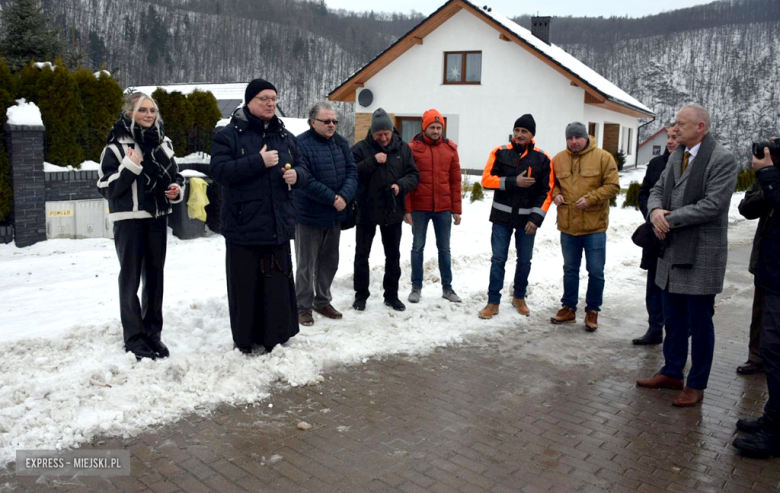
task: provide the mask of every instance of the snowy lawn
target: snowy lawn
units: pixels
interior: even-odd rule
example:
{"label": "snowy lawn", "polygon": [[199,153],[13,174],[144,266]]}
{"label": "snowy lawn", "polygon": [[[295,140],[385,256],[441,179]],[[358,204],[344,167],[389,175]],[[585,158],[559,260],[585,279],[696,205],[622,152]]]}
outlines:
{"label": "snowy lawn", "polygon": [[[168,423],[189,412],[206,412],[219,403],[239,404],[268,399],[275,383],[297,386],[321,381],[327,369],[394,354],[423,354],[438,347],[501,337],[521,331],[537,342],[527,353],[557,364],[589,364],[587,350],[569,335],[582,332],[579,324],[560,329],[547,322],[557,309],[562,292],[562,261],[553,205],[537,237],[527,299],[533,315],[518,317],[510,305],[515,256],[511,248],[500,315],[489,321],[477,319],[477,311],[486,304],[491,251],[489,215],[492,197],[489,192],[483,202],[464,202],[463,224],[452,229],[454,288],[465,302],[453,305],[442,299],[433,230],[429,227],[422,302],[398,314],[383,305],[381,283],[384,259],[378,233],[372,250],[372,294],[365,312],[352,311],[352,266],[355,243],[354,228],[342,235],[340,267],[333,287],[334,307],[344,312],[344,319],[336,322],[315,314],[315,323],[272,354],[247,357],[232,349],[226,294],[223,237],[216,235],[186,242],[169,235],[166,270],[163,338],[173,354],[169,359],[139,362],[123,350],[119,312],[117,277],[119,267],[112,240],[51,240],[23,249],[0,244],[0,466],[15,459],[15,450],[77,447],[97,434],[132,436],[148,426]],[[604,316],[644,318],[644,272],[638,268],[641,250],[631,243],[630,236],[641,220],[638,210],[615,208],[610,211]],[[739,217],[736,207],[742,194],[733,197],[730,215],[732,244],[750,243],[755,225]],[[404,302],[410,289],[411,230],[403,226],[401,297]],[[599,329],[596,337],[628,339],[634,335],[620,323]],[[621,176],[621,186],[626,189],[630,181],[642,181],[644,167]],[[580,294],[584,296],[587,275],[583,264]]]}

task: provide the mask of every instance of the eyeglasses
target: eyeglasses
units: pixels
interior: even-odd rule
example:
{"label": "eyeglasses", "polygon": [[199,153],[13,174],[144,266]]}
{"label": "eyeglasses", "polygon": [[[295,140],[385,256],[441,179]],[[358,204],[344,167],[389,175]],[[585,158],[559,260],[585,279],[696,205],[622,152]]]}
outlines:
{"label": "eyeglasses", "polygon": [[330,119],[324,120],[316,118],[313,119],[327,125],[331,125],[329,124],[338,125],[339,121],[334,119]]}
{"label": "eyeglasses", "polygon": [[256,99],[260,101],[260,102],[264,104],[270,101],[274,103],[275,105],[278,101],[278,97],[258,97],[254,99]]}
{"label": "eyeglasses", "polygon": [[144,114],[149,113],[153,115],[157,113],[157,109],[153,108],[146,108],[142,107],[137,110],[138,113]]}

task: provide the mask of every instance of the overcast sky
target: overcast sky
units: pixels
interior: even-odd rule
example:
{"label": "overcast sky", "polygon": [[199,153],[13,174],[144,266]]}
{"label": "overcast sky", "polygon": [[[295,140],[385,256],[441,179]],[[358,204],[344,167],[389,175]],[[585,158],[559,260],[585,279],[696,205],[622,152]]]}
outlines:
{"label": "overcast sky", "polygon": [[[476,6],[488,5],[496,12],[509,17],[519,16],[523,14],[561,16],[584,16],[595,17],[624,16],[639,17],[711,2],[713,0],[656,0],[648,2],[619,0],[471,0]],[[428,15],[444,4],[446,0],[399,0],[380,2],[367,2],[363,0],[325,0],[328,7],[337,9],[341,8],[354,11],[372,10],[377,11],[393,11],[407,13],[413,10]]]}

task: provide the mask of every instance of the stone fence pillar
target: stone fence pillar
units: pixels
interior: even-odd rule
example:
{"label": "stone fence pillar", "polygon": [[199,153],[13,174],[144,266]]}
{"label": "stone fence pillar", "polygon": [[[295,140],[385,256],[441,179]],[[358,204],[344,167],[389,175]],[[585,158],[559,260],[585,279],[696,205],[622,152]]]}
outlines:
{"label": "stone fence pillar", "polygon": [[15,235],[15,243],[17,247],[25,247],[47,239],[46,230],[45,201],[45,178],[43,166],[44,160],[43,153],[45,128],[41,126],[18,125],[6,124],[4,128],[6,136],[6,145],[10,163],[12,185],[14,197],[13,206],[13,211]]}

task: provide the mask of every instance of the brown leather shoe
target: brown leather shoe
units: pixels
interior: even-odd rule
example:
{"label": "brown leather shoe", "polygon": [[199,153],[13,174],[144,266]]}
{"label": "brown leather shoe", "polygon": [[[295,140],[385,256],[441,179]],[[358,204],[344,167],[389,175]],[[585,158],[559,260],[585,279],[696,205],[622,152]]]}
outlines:
{"label": "brown leather shoe", "polygon": [[676,379],[657,373],[652,377],[644,379],[640,379],[636,381],[636,386],[656,389],[665,388],[676,390],[682,390],[684,387],[684,381]]}
{"label": "brown leather shoe", "polygon": [[342,313],[336,310],[331,304],[321,307],[313,307],[313,310],[322,315],[328,318],[333,319],[342,319]]}
{"label": "brown leather shoe", "polygon": [[686,386],[684,389],[673,402],[673,405],[677,407],[692,407],[702,402],[703,398],[703,390],[695,389]]}
{"label": "brown leather shoe", "polygon": [[522,298],[512,298],[512,304],[520,315],[529,316],[530,310],[525,302]]}
{"label": "brown leather shoe", "polygon": [[299,324],[305,326],[312,326],[314,322],[313,316],[311,310],[306,310],[299,312],[298,317]]}
{"label": "brown leather shoe", "polygon": [[588,332],[593,332],[597,330],[599,326],[598,323],[598,312],[594,311],[588,311],[586,314],[585,327]]}
{"label": "brown leather shoe", "polygon": [[555,324],[568,323],[574,323],[576,320],[576,316],[574,310],[567,306],[563,306],[557,313],[554,317],[551,317],[550,321]]}
{"label": "brown leather shoe", "polygon": [[499,308],[498,304],[489,303],[481,310],[480,310],[478,314],[480,319],[490,319],[495,316],[499,313]]}

